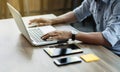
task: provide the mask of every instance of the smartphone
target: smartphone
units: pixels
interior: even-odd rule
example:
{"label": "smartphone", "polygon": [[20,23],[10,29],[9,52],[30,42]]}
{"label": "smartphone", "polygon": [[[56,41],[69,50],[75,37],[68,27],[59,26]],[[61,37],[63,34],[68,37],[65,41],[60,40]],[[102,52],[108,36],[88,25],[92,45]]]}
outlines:
{"label": "smartphone", "polygon": [[54,47],[50,48],[52,47],[48,48],[44,48],[44,51],[51,57],[55,57],[67,55],[79,53],[82,53],[84,51],[80,49],[80,48],[73,44],[72,44],[64,47],[63,46],[61,47]]}
{"label": "smartphone", "polygon": [[54,59],[54,63],[59,66],[71,64],[75,63],[82,62],[80,58],[76,56],[72,56],[74,57],[68,57],[56,59]]}

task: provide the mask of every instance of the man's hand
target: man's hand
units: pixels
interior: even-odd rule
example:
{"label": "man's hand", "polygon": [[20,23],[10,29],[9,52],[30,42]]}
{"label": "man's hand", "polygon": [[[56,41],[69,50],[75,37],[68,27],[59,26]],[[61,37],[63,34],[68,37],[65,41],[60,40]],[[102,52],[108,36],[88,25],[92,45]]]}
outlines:
{"label": "man's hand", "polygon": [[36,24],[35,25],[37,24],[37,26],[43,26],[47,25],[60,24],[65,24],[73,22],[77,20],[76,16],[75,16],[74,12],[71,11],[71,12],[66,13],[62,15],[58,16],[55,18],[50,19],[48,18],[41,18],[30,20],[29,26],[30,25]]}
{"label": "man's hand", "polygon": [[72,34],[70,31],[55,31],[48,33],[41,37],[43,40],[65,40],[71,38]]}
{"label": "man's hand", "polygon": [[37,24],[37,26],[42,26],[51,25],[52,23],[52,19],[44,18],[39,18],[31,20],[30,21],[29,25],[33,24]]}

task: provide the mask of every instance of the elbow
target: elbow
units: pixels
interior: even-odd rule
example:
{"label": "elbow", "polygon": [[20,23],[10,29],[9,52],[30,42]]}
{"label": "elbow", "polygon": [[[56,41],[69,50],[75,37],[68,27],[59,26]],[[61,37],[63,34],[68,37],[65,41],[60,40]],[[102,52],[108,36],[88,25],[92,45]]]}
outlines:
{"label": "elbow", "polygon": [[105,38],[103,43],[102,41],[102,45],[108,47],[109,48],[113,46],[111,45]]}

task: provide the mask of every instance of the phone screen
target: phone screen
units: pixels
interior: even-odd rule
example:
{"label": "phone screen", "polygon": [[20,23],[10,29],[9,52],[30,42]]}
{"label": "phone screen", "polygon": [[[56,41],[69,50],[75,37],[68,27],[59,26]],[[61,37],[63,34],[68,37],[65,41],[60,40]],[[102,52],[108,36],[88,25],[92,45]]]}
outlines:
{"label": "phone screen", "polygon": [[78,57],[74,57],[76,56],[72,57],[69,57],[57,59],[54,60],[54,63],[59,66],[64,65],[70,64],[74,63],[81,62],[81,59]]}
{"label": "phone screen", "polygon": [[54,57],[67,55],[72,54],[78,53],[82,53],[83,52],[80,48],[73,44],[63,47],[59,47],[55,48],[57,47],[51,48],[45,48],[44,50],[49,56]]}

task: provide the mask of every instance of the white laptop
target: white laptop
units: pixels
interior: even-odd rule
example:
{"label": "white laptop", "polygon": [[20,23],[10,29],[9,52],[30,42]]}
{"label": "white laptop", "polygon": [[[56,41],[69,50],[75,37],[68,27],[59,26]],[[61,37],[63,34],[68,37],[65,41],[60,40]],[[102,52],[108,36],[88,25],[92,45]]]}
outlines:
{"label": "white laptop", "polygon": [[52,31],[57,30],[52,26],[43,26],[39,27],[29,28],[25,25],[27,24],[23,24],[25,23],[23,22],[21,14],[11,5],[8,3],[7,4],[7,5],[13,17],[14,18],[19,29],[24,36],[32,45],[37,46],[51,44],[57,43],[58,41],[57,40],[49,41],[45,41],[41,39],[41,35],[42,36],[47,33]]}

